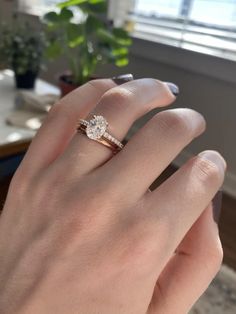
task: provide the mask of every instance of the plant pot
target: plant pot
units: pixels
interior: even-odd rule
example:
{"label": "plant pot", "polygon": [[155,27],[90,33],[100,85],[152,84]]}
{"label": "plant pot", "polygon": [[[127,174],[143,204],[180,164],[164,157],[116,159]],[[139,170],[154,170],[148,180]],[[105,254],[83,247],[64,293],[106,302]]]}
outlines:
{"label": "plant pot", "polygon": [[72,81],[71,75],[67,74],[64,74],[59,77],[59,86],[61,93],[61,95],[62,97],[66,95],[78,87],[80,86],[75,84]]}
{"label": "plant pot", "polygon": [[37,73],[30,71],[25,72],[27,73],[21,74],[16,74],[15,72],[15,82],[16,88],[21,89],[33,89],[35,85],[35,81],[37,76]]}
{"label": "plant pot", "polygon": [[[77,85],[73,83],[72,77],[71,75],[66,73],[67,74],[62,74],[59,78],[59,86],[61,93],[61,97],[65,96],[66,95],[72,91],[80,86],[81,86],[81,84],[77,84]],[[93,76],[88,79],[91,80],[97,79],[100,77]]]}

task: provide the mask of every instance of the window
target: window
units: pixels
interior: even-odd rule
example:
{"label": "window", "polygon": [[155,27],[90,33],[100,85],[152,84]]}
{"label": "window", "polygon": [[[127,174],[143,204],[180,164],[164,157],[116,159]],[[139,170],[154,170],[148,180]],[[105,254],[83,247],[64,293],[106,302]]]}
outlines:
{"label": "window", "polygon": [[135,28],[134,32],[135,36],[176,46],[204,53],[216,55],[225,58],[236,60],[236,0],[137,0],[130,17],[135,21]]}
{"label": "window", "polygon": [[[109,0],[109,6],[108,17],[114,20],[117,26],[120,26],[127,18],[134,22],[133,32],[134,36],[186,49],[222,57],[227,59],[236,60],[236,0]],[[18,0],[20,9],[26,12],[36,15],[42,15],[50,9],[55,8],[55,5],[63,0]]]}

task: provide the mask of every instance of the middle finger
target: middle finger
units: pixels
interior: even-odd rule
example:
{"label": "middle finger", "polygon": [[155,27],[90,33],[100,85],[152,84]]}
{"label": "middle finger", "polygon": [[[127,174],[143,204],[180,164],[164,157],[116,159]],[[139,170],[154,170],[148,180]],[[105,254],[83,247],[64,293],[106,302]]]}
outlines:
{"label": "middle finger", "polygon": [[201,134],[205,129],[205,121],[202,115],[192,109],[182,108],[163,111],[154,116],[144,127],[135,134],[121,152],[114,158],[107,163],[101,170],[110,176],[110,181],[116,184],[120,194],[124,194],[128,193],[128,197],[134,199],[140,198],[140,195],[145,194],[147,190],[153,182],[181,151],[184,147]]}

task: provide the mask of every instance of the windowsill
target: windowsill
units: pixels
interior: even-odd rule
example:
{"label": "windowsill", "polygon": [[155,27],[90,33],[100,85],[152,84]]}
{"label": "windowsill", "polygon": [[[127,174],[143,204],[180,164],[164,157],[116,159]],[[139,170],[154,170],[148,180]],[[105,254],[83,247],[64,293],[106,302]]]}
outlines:
{"label": "windowsill", "polygon": [[187,70],[191,72],[198,73],[206,76],[211,77],[228,82],[232,83],[236,83],[236,62],[228,59],[226,59],[212,55],[194,51],[158,42],[151,40],[150,38],[144,37],[136,32],[133,36],[133,45],[131,49],[131,54],[135,56],[158,62],[177,67]]}

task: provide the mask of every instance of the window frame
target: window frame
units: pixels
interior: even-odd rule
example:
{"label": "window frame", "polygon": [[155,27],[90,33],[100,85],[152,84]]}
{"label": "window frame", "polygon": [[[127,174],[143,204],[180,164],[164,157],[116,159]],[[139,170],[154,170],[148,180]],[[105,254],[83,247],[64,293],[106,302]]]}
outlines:
{"label": "window frame", "polygon": [[[195,21],[188,18],[193,4],[195,0],[184,0],[179,11],[183,14],[179,17],[173,17],[162,15],[158,18],[139,15],[134,12],[130,14],[130,18],[134,20],[134,36],[138,38],[160,43],[176,47],[180,49],[188,50],[227,60],[236,61],[236,27],[232,28],[224,26],[214,25],[214,24]],[[198,38],[201,33],[204,37],[201,43]],[[159,31],[163,28],[163,32]]]}

